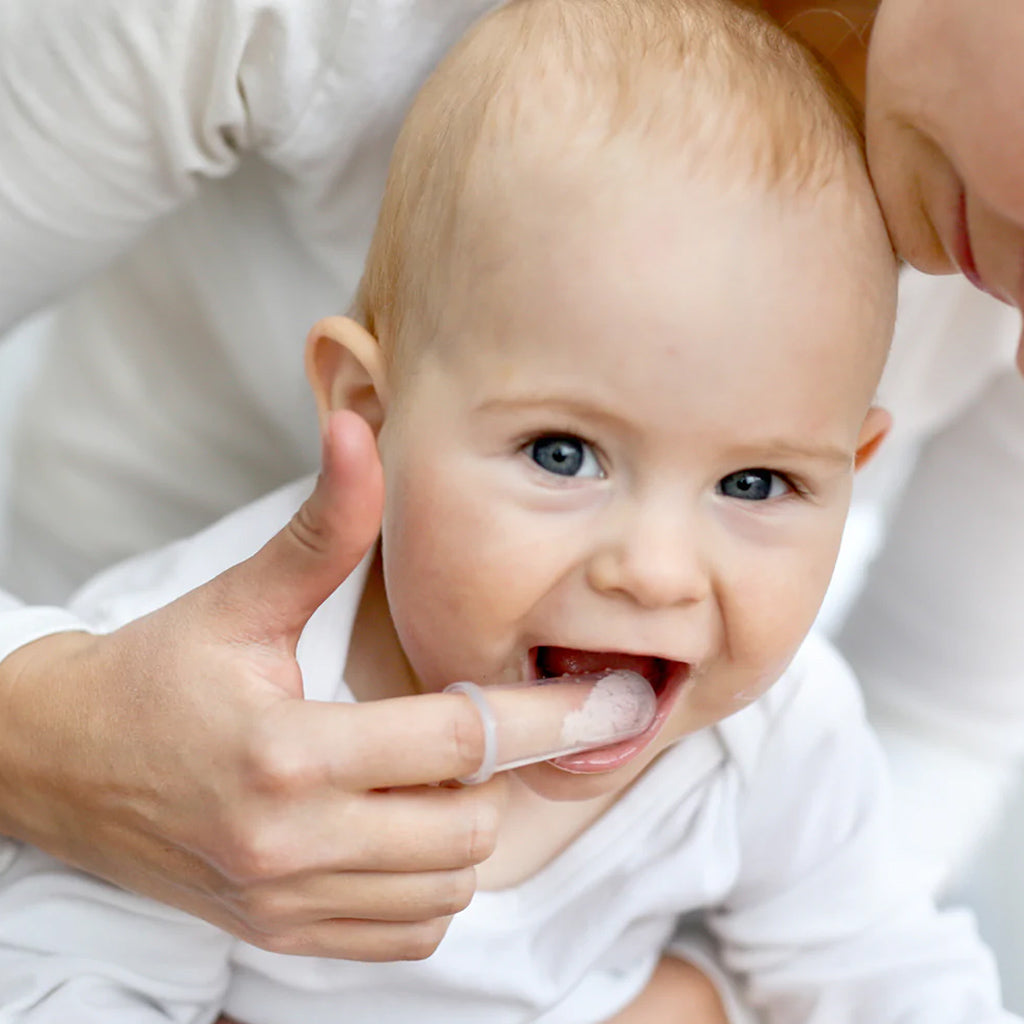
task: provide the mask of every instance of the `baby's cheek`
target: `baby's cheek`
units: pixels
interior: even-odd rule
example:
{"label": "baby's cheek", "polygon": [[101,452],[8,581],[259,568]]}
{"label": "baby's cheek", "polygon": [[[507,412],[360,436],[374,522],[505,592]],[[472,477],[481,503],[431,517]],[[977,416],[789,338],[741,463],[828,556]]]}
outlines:
{"label": "baby's cheek", "polygon": [[750,626],[739,636],[734,638],[733,655],[738,666],[745,666],[755,685],[763,687],[769,685],[786,666],[802,642],[815,620],[820,604],[816,595],[795,586],[775,591],[772,599],[764,605],[760,615],[749,618]]}
{"label": "baby's cheek", "polygon": [[745,594],[740,590],[733,607],[726,612],[726,645],[728,668],[723,686],[730,691],[733,703],[741,704],[756,699],[778,679],[800,646],[815,621],[827,583],[827,577],[813,578],[814,569],[808,566],[801,572],[799,568],[774,575],[771,584],[758,588],[755,598],[753,588]]}
{"label": "baby's cheek", "polygon": [[754,661],[734,661],[715,666],[704,677],[695,679],[691,692],[687,697],[679,725],[689,731],[716,723],[741,710],[764,694],[782,674],[789,659],[769,661],[761,658]]}
{"label": "baby's cheek", "polygon": [[457,517],[439,515],[422,520],[436,525],[420,527],[416,517],[402,517],[387,524],[384,537],[384,562],[390,613],[404,651],[423,686],[437,690],[458,679],[475,678],[490,667],[483,656],[499,631],[501,588],[493,585],[494,574],[483,555],[481,538],[474,533],[473,524]]}

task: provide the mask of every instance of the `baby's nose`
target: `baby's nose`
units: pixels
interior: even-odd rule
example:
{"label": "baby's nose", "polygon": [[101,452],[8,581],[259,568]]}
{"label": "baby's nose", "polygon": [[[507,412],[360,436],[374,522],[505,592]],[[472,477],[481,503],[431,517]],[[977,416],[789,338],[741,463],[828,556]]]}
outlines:
{"label": "baby's nose", "polygon": [[590,560],[588,578],[591,586],[599,592],[624,594],[643,607],[651,609],[698,602],[706,598],[710,591],[710,575],[703,545],[693,522],[673,511],[649,510],[625,520],[613,538],[598,548]]}

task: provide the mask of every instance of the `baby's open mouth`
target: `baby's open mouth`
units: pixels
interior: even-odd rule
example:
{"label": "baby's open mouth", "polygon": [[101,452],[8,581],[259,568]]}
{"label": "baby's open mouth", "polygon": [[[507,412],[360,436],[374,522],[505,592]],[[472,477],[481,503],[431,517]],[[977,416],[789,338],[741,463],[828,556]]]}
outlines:
{"label": "baby's open mouth", "polygon": [[657,710],[652,724],[638,736],[597,749],[557,758],[552,763],[564,770],[576,773],[590,773],[610,771],[630,761],[652,741],[674,705],[677,697],[690,674],[690,664],[650,655],[641,655],[618,652],[600,652],[541,645],[531,651],[534,672],[539,679],[599,672],[610,670],[628,670],[643,676],[651,685],[657,695]]}
{"label": "baby's open mouth", "polygon": [[661,696],[669,679],[678,669],[687,667],[680,663],[653,656],[628,654],[617,652],[598,652],[558,647],[545,646],[534,649],[534,664],[538,678],[551,678],[564,675],[575,675],[612,670],[629,670],[646,678],[657,694]]}

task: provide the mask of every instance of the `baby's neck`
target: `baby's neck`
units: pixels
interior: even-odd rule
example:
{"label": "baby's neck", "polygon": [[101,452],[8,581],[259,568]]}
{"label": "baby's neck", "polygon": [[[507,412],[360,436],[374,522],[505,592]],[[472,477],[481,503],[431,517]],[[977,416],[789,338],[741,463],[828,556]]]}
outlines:
{"label": "baby's neck", "polygon": [[497,845],[492,855],[476,868],[478,888],[491,891],[512,888],[534,876],[568,847],[600,817],[621,795],[615,792],[585,801],[550,801],[533,792],[511,772],[508,779],[509,792],[499,828]]}

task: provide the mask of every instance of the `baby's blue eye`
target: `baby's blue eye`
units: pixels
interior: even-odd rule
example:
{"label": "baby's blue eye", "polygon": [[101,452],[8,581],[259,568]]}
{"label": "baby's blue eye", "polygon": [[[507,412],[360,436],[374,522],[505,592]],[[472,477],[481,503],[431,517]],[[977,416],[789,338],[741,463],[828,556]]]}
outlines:
{"label": "baby's blue eye", "polygon": [[717,485],[718,493],[727,497],[750,501],[761,501],[779,496],[793,489],[784,478],[766,469],[755,468],[742,470],[723,477]]}
{"label": "baby's blue eye", "polygon": [[547,472],[566,477],[602,477],[603,473],[594,451],[589,444],[577,437],[570,435],[548,435],[536,439],[527,446],[526,450],[535,463]]}

